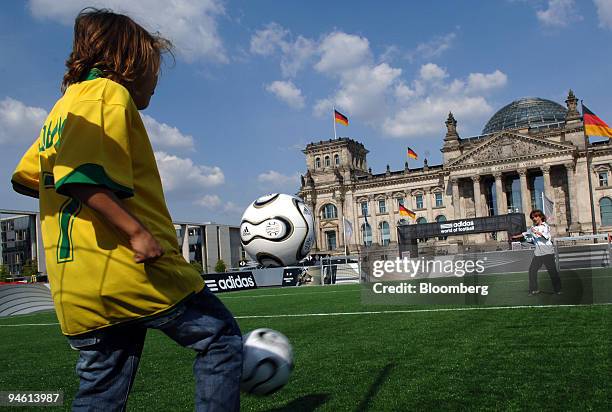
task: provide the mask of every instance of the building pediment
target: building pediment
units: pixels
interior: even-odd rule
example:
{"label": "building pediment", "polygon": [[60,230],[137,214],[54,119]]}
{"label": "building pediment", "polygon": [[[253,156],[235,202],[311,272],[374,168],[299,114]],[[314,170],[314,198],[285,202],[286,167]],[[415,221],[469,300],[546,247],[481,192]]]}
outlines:
{"label": "building pediment", "polygon": [[335,220],[321,220],[320,224],[320,228],[323,230],[328,229],[334,229],[338,227],[338,223],[337,220],[333,219]]}
{"label": "building pediment", "polygon": [[459,157],[449,162],[446,166],[448,168],[468,168],[474,166],[482,166],[488,164],[511,162],[549,156],[557,156],[565,154],[571,154],[576,150],[575,146],[569,143],[562,143],[540,138],[509,132],[501,132],[474,147]]}

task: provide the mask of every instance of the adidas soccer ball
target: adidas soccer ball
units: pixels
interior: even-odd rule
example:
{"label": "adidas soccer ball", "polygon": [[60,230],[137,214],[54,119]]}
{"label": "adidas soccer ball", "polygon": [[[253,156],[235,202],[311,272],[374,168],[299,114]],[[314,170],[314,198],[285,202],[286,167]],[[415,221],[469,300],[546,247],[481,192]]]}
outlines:
{"label": "adidas soccer ball", "polygon": [[291,345],[287,337],[275,330],[264,328],[260,328],[243,335],[243,365],[241,390],[248,393],[259,395],[267,395],[279,390],[288,382],[293,366],[293,353]]}
{"label": "adidas soccer ball", "polygon": [[313,215],[300,198],[285,194],[270,194],[257,199],[247,208],[242,217],[240,229],[241,241],[244,249],[251,257],[266,267],[280,267],[295,264],[307,256],[314,242],[314,228]]}

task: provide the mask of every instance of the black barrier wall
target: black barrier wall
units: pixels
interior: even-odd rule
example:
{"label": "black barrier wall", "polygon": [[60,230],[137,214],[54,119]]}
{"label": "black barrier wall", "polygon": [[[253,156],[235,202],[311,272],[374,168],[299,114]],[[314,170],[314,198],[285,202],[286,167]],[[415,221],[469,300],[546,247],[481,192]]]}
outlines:
{"label": "black barrier wall", "polygon": [[411,257],[418,257],[417,239],[421,239],[446,236],[461,236],[474,233],[508,232],[508,239],[513,235],[526,231],[526,225],[524,213],[511,213],[511,214],[483,217],[452,220],[440,222],[405,225],[398,226],[399,242],[400,253],[407,251],[410,252]]}

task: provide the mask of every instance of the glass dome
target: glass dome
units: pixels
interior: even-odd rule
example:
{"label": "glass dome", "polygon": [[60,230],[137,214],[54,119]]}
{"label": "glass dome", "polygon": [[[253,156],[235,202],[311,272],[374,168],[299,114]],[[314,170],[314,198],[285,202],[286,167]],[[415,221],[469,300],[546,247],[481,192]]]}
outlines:
{"label": "glass dome", "polygon": [[512,102],[502,108],[492,116],[483,129],[482,134],[487,134],[509,129],[534,127],[552,123],[561,122],[565,120],[567,109],[558,103],[545,99],[534,97],[527,97]]}

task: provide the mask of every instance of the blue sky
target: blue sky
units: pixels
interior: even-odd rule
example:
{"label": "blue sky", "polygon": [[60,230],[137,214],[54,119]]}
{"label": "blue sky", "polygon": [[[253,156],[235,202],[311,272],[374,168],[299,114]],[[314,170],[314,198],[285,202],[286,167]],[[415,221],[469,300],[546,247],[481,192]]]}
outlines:
{"label": "blue sky", "polygon": [[[60,96],[59,87],[72,40],[72,21],[80,9],[89,5],[103,5],[128,14],[148,28],[159,31],[176,44],[176,65],[165,67],[150,108],[142,112],[154,146],[172,216],[176,220],[205,221],[238,224],[241,213],[254,198],[271,191],[294,193],[299,189],[299,173],[305,173],[305,161],[301,149],[309,142],[333,137],[332,104],[349,117],[350,127],[338,126],[338,135],[351,137],[364,143],[369,152],[368,161],[374,172],[383,172],[388,163],[392,169],[403,169],[406,145],[429,158],[429,164],[439,164],[445,117],[452,109],[462,137],[479,134],[487,120],[502,106],[522,96],[540,96],[563,104],[569,88],[605,121],[612,122],[610,99],[612,0],[532,0],[400,2],[334,1],[285,2],[273,1],[161,0],[137,1],[122,5],[122,1],[35,0],[6,2],[0,20],[0,178],[7,184],[0,186],[0,208],[35,210],[36,202],[13,193],[8,182],[15,164],[36,136],[46,113]],[[410,166],[421,166],[421,159]]]}

